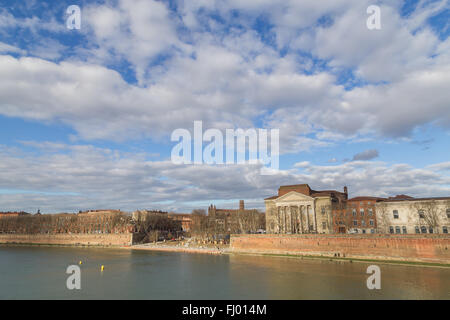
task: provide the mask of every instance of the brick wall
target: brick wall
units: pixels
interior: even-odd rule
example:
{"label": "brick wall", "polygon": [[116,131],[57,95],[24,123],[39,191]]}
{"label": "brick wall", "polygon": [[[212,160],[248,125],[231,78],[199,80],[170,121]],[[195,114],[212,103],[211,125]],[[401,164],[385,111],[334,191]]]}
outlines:
{"label": "brick wall", "polygon": [[47,235],[36,234],[32,235],[26,234],[0,234],[0,244],[14,243],[21,244],[43,244],[66,245],[81,245],[104,246],[127,246],[132,244],[133,234],[129,233],[122,234],[51,234]]}
{"label": "brick wall", "polygon": [[450,236],[446,235],[380,235],[377,234],[373,235],[231,235],[230,247],[233,252],[262,253],[289,254],[323,256],[333,256],[339,254],[339,257],[391,260],[431,262],[450,264]]}

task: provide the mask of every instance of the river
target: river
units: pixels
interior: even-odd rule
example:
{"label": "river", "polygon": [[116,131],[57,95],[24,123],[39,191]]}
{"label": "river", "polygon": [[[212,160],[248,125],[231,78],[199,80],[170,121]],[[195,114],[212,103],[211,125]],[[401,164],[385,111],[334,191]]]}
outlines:
{"label": "river", "polygon": [[[369,263],[356,263],[311,259],[241,255],[216,255],[145,251],[125,249],[21,246],[0,246],[0,299],[227,299],[428,299],[450,299],[450,268],[440,268],[398,265],[378,264],[381,270],[381,290],[369,290],[365,282],[369,276],[366,272]],[[81,290],[67,290],[66,281],[69,276],[66,272],[68,265],[78,265],[81,260]],[[100,270],[101,264],[105,267],[104,272]]]}

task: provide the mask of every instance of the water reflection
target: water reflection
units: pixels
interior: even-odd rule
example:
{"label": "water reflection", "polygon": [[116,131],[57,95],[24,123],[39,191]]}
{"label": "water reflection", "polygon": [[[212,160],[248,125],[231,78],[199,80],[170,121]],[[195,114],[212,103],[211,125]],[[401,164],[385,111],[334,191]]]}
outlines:
{"label": "water reflection", "polygon": [[268,299],[450,299],[450,269],[410,266],[378,264],[381,270],[381,290],[367,290],[366,281],[369,275],[365,273],[368,266],[375,263],[365,263],[316,259],[303,259],[297,258],[235,255],[230,257],[231,270],[233,271],[233,278],[238,278],[242,281],[247,281],[247,286],[252,285],[248,282],[258,281],[260,287],[266,287],[266,292],[270,292]]}

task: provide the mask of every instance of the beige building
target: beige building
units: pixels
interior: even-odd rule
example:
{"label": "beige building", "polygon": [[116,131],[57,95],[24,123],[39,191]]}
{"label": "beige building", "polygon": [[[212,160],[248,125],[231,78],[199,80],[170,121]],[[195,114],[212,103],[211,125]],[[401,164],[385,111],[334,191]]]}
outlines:
{"label": "beige building", "polygon": [[389,198],[376,204],[378,232],[383,233],[399,234],[438,233],[448,233],[450,226],[450,197],[434,198],[414,198],[403,195]]}
{"label": "beige building", "polygon": [[281,186],[278,191],[278,195],[265,199],[266,213],[266,233],[273,233],[294,234],[305,233],[333,233],[332,210],[336,207],[341,206],[348,198],[346,186],[343,192],[332,190],[317,191],[312,189],[306,184],[297,185]]}

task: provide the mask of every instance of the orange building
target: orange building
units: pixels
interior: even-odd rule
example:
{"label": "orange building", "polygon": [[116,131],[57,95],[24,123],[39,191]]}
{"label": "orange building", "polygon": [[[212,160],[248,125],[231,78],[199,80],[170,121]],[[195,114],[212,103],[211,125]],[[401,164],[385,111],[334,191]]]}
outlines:
{"label": "orange building", "polygon": [[180,221],[181,222],[182,230],[186,232],[188,232],[191,230],[192,222],[192,218],[191,214],[185,214],[173,213],[169,213],[168,216],[168,218],[176,221]]}
{"label": "orange building", "polygon": [[375,233],[377,228],[376,210],[375,205],[377,202],[385,200],[384,198],[365,196],[359,196],[348,200],[340,207],[333,209],[333,225],[335,233]]}
{"label": "orange building", "polygon": [[29,215],[29,213],[23,212],[0,212],[0,218],[12,217],[16,217],[20,216]]}

